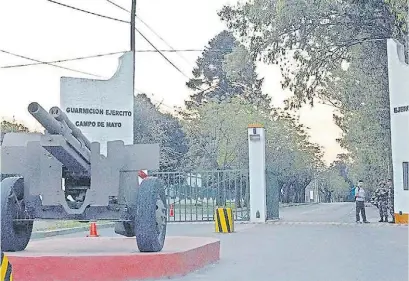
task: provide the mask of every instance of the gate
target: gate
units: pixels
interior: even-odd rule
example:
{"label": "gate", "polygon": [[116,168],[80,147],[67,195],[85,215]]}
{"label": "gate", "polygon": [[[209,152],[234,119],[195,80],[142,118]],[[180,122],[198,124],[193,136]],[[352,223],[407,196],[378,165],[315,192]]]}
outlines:
{"label": "gate", "polygon": [[157,177],[163,181],[166,187],[166,191],[168,210],[168,222],[189,222],[210,221],[214,221],[214,212],[217,207],[228,207],[232,208],[234,220],[239,221],[244,221],[249,220],[249,175],[248,170],[215,170],[213,171],[181,172],[149,172],[150,176]]}
{"label": "gate", "polygon": [[267,216],[267,220],[274,220],[279,219],[279,211],[280,193],[280,189],[276,174],[272,171],[266,170],[266,194]]}

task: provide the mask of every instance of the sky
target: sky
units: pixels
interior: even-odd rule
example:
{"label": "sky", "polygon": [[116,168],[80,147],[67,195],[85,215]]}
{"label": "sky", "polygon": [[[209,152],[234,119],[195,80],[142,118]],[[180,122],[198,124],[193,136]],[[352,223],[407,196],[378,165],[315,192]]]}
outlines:
{"label": "sky", "polygon": [[[130,49],[130,28],[128,24],[97,17],[54,4],[46,0],[0,0],[0,49],[37,60],[48,61],[125,51]],[[40,125],[27,112],[27,107],[30,102],[37,101],[46,109],[59,104],[60,78],[64,76],[108,79],[116,72],[120,54],[56,64],[98,76],[92,76],[46,65],[11,68],[0,68],[0,119],[15,119],[34,129],[41,129]],[[226,28],[217,15],[217,11],[227,4],[235,4],[238,0],[137,0],[137,16],[150,27],[148,28],[140,21],[136,19],[136,26],[154,46],[160,49],[170,49],[168,45],[175,49],[193,49],[202,50],[211,38]],[[183,102],[192,92],[185,86],[200,52],[164,53],[181,71],[177,70],[158,53],[138,52],[136,56],[135,79],[135,89],[147,93],[154,103],[162,102],[162,110],[170,110],[175,106],[183,106]],[[310,128],[311,139],[325,148],[325,159],[328,164],[340,153],[340,148],[335,139],[339,137],[340,131],[334,124],[332,119],[333,109],[325,105],[315,105],[313,109],[306,105],[300,112],[301,122]],[[265,77],[264,91],[272,97],[275,105],[280,106],[289,93],[282,90],[280,83],[281,76],[279,68],[262,64],[257,66],[260,77]],[[119,9],[105,0],[55,0],[62,3],[123,20],[130,21],[129,13]],[[18,64],[33,63],[31,61],[0,52],[0,67]],[[138,34],[136,34],[136,50],[153,50],[150,45]],[[112,0],[130,11],[131,0]],[[155,35],[152,30],[162,38],[166,43]]]}

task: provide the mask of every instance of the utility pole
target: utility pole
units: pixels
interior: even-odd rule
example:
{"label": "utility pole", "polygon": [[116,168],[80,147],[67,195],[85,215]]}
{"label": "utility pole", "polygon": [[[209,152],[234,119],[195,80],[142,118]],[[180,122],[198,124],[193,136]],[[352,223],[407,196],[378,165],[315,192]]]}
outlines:
{"label": "utility pole", "polygon": [[130,38],[130,45],[132,53],[133,59],[132,70],[133,84],[132,82],[133,90],[133,95],[135,91],[135,33],[136,25],[135,27],[136,8],[136,0],[130,0],[132,1],[131,12],[131,18],[130,23],[131,21]]}
{"label": "utility pole", "polygon": [[132,0],[131,14],[131,18],[130,23],[131,21],[130,39],[130,44],[132,53],[133,52],[135,52],[135,23],[136,5],[136,0]]}

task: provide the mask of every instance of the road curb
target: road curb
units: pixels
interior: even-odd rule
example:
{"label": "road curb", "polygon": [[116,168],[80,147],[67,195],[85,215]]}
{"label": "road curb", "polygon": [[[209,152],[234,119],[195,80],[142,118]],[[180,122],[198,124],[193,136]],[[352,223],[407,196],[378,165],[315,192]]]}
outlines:
{"label": "road curb", "polygon": [[[47,238],[62,235],[72,234],[89,230],[89,225],[84,226],[71,228],[66,228],[53,230],[39,231],[33,232],[31,236],[32,239],[36,239]],[[108,228],[112,227],[116,224],[114,223],[105,223],[101,224],[97,224],[97,227],[100,229]]]}

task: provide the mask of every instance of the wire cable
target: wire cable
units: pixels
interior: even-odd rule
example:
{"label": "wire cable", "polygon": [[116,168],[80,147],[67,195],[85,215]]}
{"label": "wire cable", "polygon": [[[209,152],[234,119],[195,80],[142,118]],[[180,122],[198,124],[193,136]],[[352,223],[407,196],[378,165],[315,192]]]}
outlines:
{"label": "wire cable", "polygon": [[1,66],[0,68],[13,68],[38,65],[46,64],[59,63],[73,61],[83,60],[93,58],[103,57],[112,55],[124,53],[126,51],[122,51],[120,52],[114,52],[102,54],[86,56],[73,58],[67,59],[63,59],[51,61],[45,61],[33,63],[21,64],[11,65]]}
{"label": "wire cable", "polygon": [[[174,52],[175,52],[190,65],[190,63],[185,57],[180,55],[178,50],[175,49],[168,43],[158,34],[145,22],[140,18],[140,16],[135,15],[135,17],[143,23],[149,29],[160,39]],[[132,12],[128,10],[114,2],[110,0],[105,0],[109,3],[126,12],[130,13]],[[211,86],[205,89],[204,90],[195,86],[196,89],[200,91],[199,92],[195,94],[201,94],[209,90],[215,89],[217,87],[215,86]],[[191,79],[188,76],[183,73],[182,73],[187,79]],[[156,47],[155,47],[145,38],[151,45],[152,46],[156,49]],[[203,52],[203,50],[200,51]],[[166,56],[165,59],[167,59]],[[136,30],[139,32],[137,29]],[[190,50],[193,51],[195,50]]]}
{"label": "wire cable", "polygon": [[[61,6],[79,11],[99,17],[100,17],[124,23],[130,24],[130,22],[128,21],[122,20],[115,18],[107,16],[81,9],[52,0],[45,0],[47,1]],[[185,74],[175,65],[155,46],[142,34],[139,30],[135,28],[135,29],[152,47],[166,60],[179,72],[188,79],[191,79]],[[197,87],[195,88],[199,90],[200,91],[196,94],[200,94],[213,89],[218,86],[209,86],[209,87],[203,90]]]}
{"label": "wire cable", "polygon": [[[134,16],[140,21],[154,34],[163,42],[172,50],[176,51],[168,42],[164,39],[143,20],[142,19],[139,15]],[[129,14],[132,12],[126,9],[114,2],[110,0],[105,0],[109,3],[124,11],[128,12]],[[182,55],[178,52],[177,52],[178,56],[182,58],[186,63],[190,65],[191,63]]]}
{"label": "wire cable", "polygon": [[[45,0],[47,1],[64,7],[73,9],[79,11],[96,16],[116,21],[129,24],[131,23],[128,21],[123,20],[107,16],[81,9],[65,4],[52,0]],[[136,28],[135,29],[152,47],[169,63],[179,72],[188,79],[191,79],[182,71],[171,61],[152,43],[150,41],[143,33]]]}
{"label": "wire cable", "polygon": [[0,49],[0,53],[1,52],[11,55],[21,58],[37,62],[38,63],[44,64],[67,70],[79,73],[97,77],[103,78],[103,76],[98,75],[83,71],[78,70],[71,68],[61,66],[46,62],[41,61],[36,59],[30,58],[26,56],[21,55],[4,50]]}
{"label": "wire cable", "polygon": [[[73,58],[65,59],[53,60],[55,61],[39,62],[34,63],[22,64],[10,65],[0,66],[0,68],[11,68],[22,67],[40,65],[50,63],[59,63],[73,61],[89,59],[94,58],[103,57],[128,52],[126,51],[120,51],[118,52],[114,52],[95,55],[86,56]],[[162,49],[161,52],[200,52],[203,50],[193,49],[188,49],[174,50]],[[137,50],[134,52],[143,53],[155,53],[158,51],[154,50]]]}
{"label": "wire cable", "polygon": [[[61,3],[56,1],[50,0],[46,0],[50,2],[69,8],[96,16],[121,22],[129,24],[131,23],[128,21],[122,20],[115,18],[110,17],[88,11],[64,4]],[[152,47],[166,60],[179,72],[188,79],[191,79],[185,74],[174,64],[157,48],[145,37],[139,30],[135,28],[135,29]],[[207,87],[209,88],[203,90],[197,87],[195,88],[200,91],[196,94],[200,94],[212,89],[216,87],[214,86]]]}
{"label": "wire cable", "polygon": [[56,1],[50,0],[45,0],[47,1],[64,7],[72,9],[79,11],[96,16],[108,19],[115,21],[121,22],[123,23],[127,23],[129,24],[130,22],[123,20],[107,16],[96,13],[82,9],[65,4]]}
{"label": "wire cable", "polygon": [[106,1],[120,9],[129,13],[130,13],[132,12],[128,10],[119,5],[112,1],[108,0],[106,0]]}

